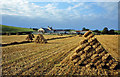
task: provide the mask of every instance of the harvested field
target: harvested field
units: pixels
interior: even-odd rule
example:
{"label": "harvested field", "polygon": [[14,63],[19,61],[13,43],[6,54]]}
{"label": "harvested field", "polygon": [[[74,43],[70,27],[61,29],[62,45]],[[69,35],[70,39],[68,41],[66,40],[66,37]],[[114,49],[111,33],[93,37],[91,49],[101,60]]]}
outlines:
{"label": "harvested field", "polygon": [[8,75],[25,74],[25,75],[30,74],[37,74],[39,71],[39,74],[45,74],[51,70],[54,66],[56,64],[63,60],[72,50],[73,49],[79,44],[77,43],[75,43],[80,41],[80,38],[74,38],[78,36],[76,36],[74,37],[67,38],[54,40],[48,41],[48,43],[46,44],[40,44],[32,43],[20,45],[16,45],[10,46],[2,47],[3,52],[2,54],[3,62],[2,60],[3,71],[3,75],[7,74]]}
{"label": "harvested field", "polygon": [[118,57],[118,51],[120,51],[120,49],[118,45],[119,43],[120,45],[120,39],[119,41],[120,35],[97,35],[94,37],[98,37],[97,38],[106,50],[108,50],[109,53],[113,55],[113,57],[117,58],[117,60],[119,56],[120,57],[119,55]]}
{"label": "harvested field", "polygon": [[[0,39],[2,36],[2,44],[13,43],[11,42],[16,42],[27,41],[25,40],[27,36],[28,35],[12,35],[8,36],[5,35],[1,36],[0,35]],[[46,39],[57,38],[62,37],[66,37],[71,35],[57,36],[59,35],[57,35],[43,35]],[[37,36],[36,34],[35,37],[35,38],[33,39],[34,41]]]}
{"label": "harvested field", "polygon": [[[114,75],[118,73],[118,70],[112,70],[115,72],[110,71],[106,69],[102,69],[102,70],[92,68],[92,69],[82,66],[74,65],[70,60],[71,55],[73,55],[73,52],[83,38],[83,37],[76,36],[65,38],[59,38],[57,39],[57,37],[65,37],[69,35],[62,36],[54,35],[44,35],[45,39],[47,39],[56,38],[56,39],[48,40],[48,43],[44,44],[28,43],[21,44],[15,45],[11,45],[3,47],[2,48],[2,69],[2,74],[5,75],[40,75],[54,74],[59,75],[57,74],[63,75],[67,74],[71,75],[75,74],[76,75],[101,75],[99,74],[107,75],[110,73],[112,73]],[[116,35],[96,35],[95,38],[96,36],[98,40],[103,46],[109,52],[116,58],[118,58],[117,54],[118,48],[118,36]],[[2,39],[3,39],[2,42],[4,43],[8,43],[16,41],[23,41],[23,38],[25,41],[26,35],[12,35],[10,36],[3,36]]]}

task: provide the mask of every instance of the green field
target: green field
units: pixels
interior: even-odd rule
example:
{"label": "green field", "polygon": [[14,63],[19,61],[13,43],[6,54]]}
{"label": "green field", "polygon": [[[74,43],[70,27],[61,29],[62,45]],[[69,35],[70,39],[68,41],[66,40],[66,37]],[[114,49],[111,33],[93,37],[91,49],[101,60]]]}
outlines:
{"label": "green field", "polygon": [[34,31],[31,29],[18,27],[8,26],[4,25],[0,25],[0,26],[2,29],[2,33],[12,33],[21,32],[25,32]]}

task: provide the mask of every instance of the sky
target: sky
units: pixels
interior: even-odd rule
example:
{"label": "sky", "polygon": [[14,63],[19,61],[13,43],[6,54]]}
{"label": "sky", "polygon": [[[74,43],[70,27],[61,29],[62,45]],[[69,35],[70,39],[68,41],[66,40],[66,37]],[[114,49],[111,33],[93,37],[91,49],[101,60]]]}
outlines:
{"label": "sky", "polygon": [[94,0],[90,2],[85,1],[87,2],[82,1],[80,2],[76,0],[72,1],[68,2],[70,1],[50,1],[42,2],[44,1],[22,0],[2,0],[0,9],[2,18],[2,24],[12,26],[30,28],[39,28],[44,27],[51,26],[55,29],[71,29],[80,30],[84,27],[93,30],[97,29],[101,30],[105,27],[108,27],[109,29],[113,29],[117,30],[118,28],[118,2],[113,1],[111,0],[111,2],[103,2],[105,1],[99,2],[95,2]]}

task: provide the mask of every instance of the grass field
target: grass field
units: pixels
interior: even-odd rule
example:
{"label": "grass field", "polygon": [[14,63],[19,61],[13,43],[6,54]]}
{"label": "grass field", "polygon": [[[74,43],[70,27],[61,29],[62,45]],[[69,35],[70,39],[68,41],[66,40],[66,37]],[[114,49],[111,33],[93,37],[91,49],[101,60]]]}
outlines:
{"label": "grass field", "polygon": [[2,26],[2,33],[12,33],[23,32],[27,32],[32,31],[34,30],[26,28],[16,27],[4,25],[0,25],[1,28]]}
{"label": "grass field", "polygon": [[[79,45],[79,42],[84,38],[82,37],[76,36],[70,37],[66,36],[50,35],[44,35],[45,39],[58,38],[57,39],[48,40],[48,43],[46,44],[37,44],[33,42],[31,43],[19,44],[15,45],[11,45],[3,47],[2,48],[2,65],[3,75],[38,75],[45,74],[43,75],[52,74],[61,74],[59,75],[68,74],[78,74],[83,75],[87,73],[87,74],[91,74],[90,73],[94,75],[95,74],[99,75],[98,73],[101,71],[94,69],[87,69],[87,71],[85,67],[77,67],[72,64],[69,59],[72,54],[73,54],[73,50]],[[113,57],[118,58],[118,49],[119,51],[118,44],[118,35],[96,35],[97,38],[106,50],[108,50],[108,52],[112,54]],[[11,36],[3,36],[2,43],[8,43],[16,41],[21,41],[25,40],[26,36],[27,35],[13,35]],[[107,71],[107,73],[111,72],[105,69],[106,70],[102,70],[102,72],[106,72]],[[59,38],[57,37],[68,37],[66,38]],[[117,73],[117,71],[115,71],[112,73]]]}

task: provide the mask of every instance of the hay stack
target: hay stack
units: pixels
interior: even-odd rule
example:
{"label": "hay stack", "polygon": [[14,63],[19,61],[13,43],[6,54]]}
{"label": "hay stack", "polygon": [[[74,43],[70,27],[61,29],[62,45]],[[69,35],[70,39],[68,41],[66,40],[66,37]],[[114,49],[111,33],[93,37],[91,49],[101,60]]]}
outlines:
{"label": "hay stack", "polygon": [[34,35],[33,34],[29,34],[26,38],[27,41],[31,41],[31,43],[34,37]]}
{"label": "hay stack", "polygon": [[91,67],[91,65],[93,65],[97,68],[99,69],[100,68],[104,68],[104,66],[108,66],[109,68],[107,69],[114,69],[118,64],[117,60],[116,62],[115,60],[104,48],[97,39],[98,38],[95,38],[93,33],[91,32],[93,31],[89,31],[87,32],[82,36],[85,38],[81,41],[79,46],[75,49],[74,54],[75,55],[71,56],[71,60],[75,63],[73,64],[82,65],[83,65],[87,67]]}
{"label": "hay stack", "polygon": [[79,33],[79,37],[82,37],[81,33],[80,35]]}
{"label": "hay stack", "polygon": [[42,34],[38,34],[38,35],[35,40],[36,43],[47,43],[47,41],[43,36]]}
{"label": "hay stack", "polygon": [[32,38],[36,38],[35,37],[32,33],[31,36]]}

